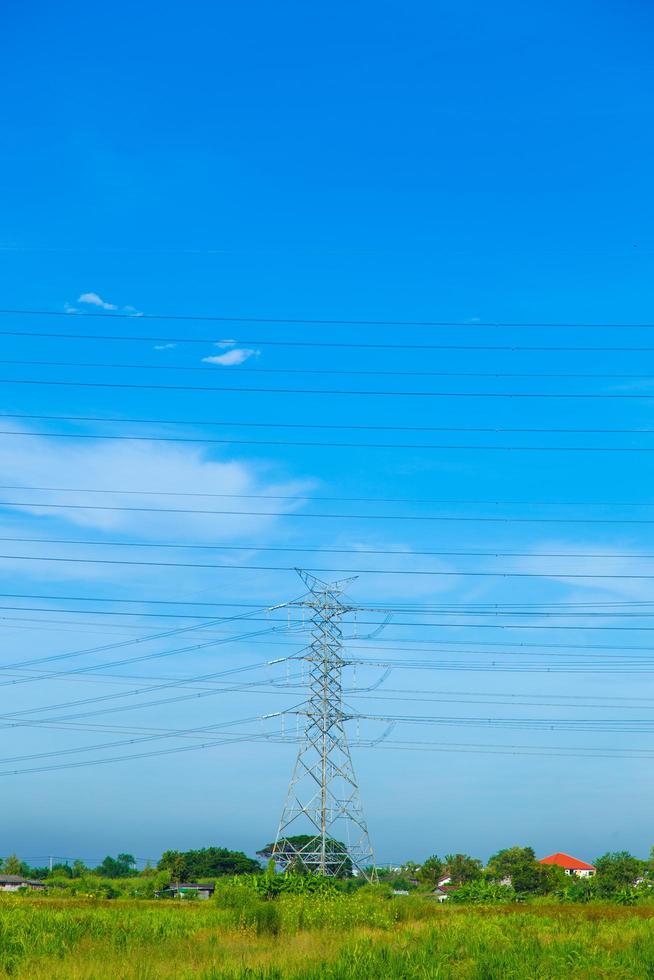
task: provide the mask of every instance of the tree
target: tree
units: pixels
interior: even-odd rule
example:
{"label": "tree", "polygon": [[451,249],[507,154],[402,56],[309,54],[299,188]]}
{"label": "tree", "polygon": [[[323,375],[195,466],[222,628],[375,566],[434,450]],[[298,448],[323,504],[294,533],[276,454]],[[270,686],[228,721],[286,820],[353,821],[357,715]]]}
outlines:
{"label": "tree", "polygon": [[2,870],[5,874],[25,877],[29,871],[29,867],[14,854],[12,854],[3,861]]}
{"label": "tree", "polygon": [[89,873],[89,868],[85,865],[83,861],[76,859],[73,863],[71,870],[71,874],[72,878],[80,878]]}
{"label": "tree", "polygon": [[417,872],[418,880],[424,885],[431,887],[435,887],[444,870],[444,865],[440,858],[436,855],[432,855],[424,861],[422,865]]}
{"label": "tree", "polygon": [[105,857],[103,861],[96,869],[96,874],[102,877],[111,878],[116,878],[129,877],[137,874],[135,867],[136,862],[133,856],[127,853],[123,853],[114,858],[110,856]]}
{"label": "tree", "polygon": [[54,863],[48,873],[49,876],[62,878],[60,877],[71,878],[72,876],[72,869],[68,863]]}
{"label": "tree", "polygon": [[30,867],[27,875],[25,876],[35,880],[45,880],[48,876],[49,872],[49,868],[45,866],[40,867]]}
{"label": "tree", "polygon": [[446,855],[445,859],[446,871],[450,877],[452,884],[459,885],[463,885],[481,878],[482,872],[482,864],[479,859],[473,858],[466,854],[457,853]]}
{"label": "tree", "polygon": [[246,856],[243,852],[217,847],[209,847],[185,852],[175,851],[165,851],[158,863],[157,870],[169,870],[174,881],[191,881],[196,879],[258,873],[262,870],[259,862]]}
{"label": "tree", "polygon": [[632,885],[643,873],[647,864],[626,851],[606,853],[595,861],[597,890],[600,895],[607,896]]}
{"label": "tree", "polygon": [[545,867],[536,860],[533,848],[516,846],[500,851],[491,857],[486,870],[490,880],[498,882],[508,879],[516,892],[545,893],[547,877]]}
{"label": "tree", "polygon": [[187,864],[184,856],[181,851],[173,850],[167,850],[162,855],[157,865],[157,871],[169,871],[171,876],[171,880],[175,882],[180,882],[187,879]]}

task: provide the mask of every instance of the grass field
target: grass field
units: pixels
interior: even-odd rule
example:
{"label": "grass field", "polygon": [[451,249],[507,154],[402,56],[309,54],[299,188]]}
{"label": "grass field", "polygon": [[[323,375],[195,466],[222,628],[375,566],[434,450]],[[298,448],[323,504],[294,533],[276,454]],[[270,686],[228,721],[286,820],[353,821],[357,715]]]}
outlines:
{"label": "grass field", "polygon": [[287,977],[324,978],[416,977],[457,978],[532,978],[569,977],[654,978],[654,907],[625,908],[597,903],[583,906],[551,904],[478,908],[437,906],[427,899],[383,899],[374,895],[338,896],[285,896],[274,903],[234,894],[226,906],[220,902],[178,902],[0,897],[0,976],[45,980],[49,978],[88,980],[148,980],[152,978],[247,978],[259,980]]}

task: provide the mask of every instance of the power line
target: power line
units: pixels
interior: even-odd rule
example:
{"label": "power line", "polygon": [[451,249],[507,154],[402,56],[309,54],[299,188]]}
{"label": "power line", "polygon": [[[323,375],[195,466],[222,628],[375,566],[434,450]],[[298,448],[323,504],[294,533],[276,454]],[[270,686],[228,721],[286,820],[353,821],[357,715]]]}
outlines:
{"label": "power line", "polygon": [[210,498],[284,500],[291,501],[402,503],[512,506],[595,506],[608,507],[615,506],[654,507],[654,501],[563,501],[433,498],[352,497],[293,494],[246,493],[231,491],[218,492],[149,490],[110,487],[102,488],[22,485],[8,484],[4,485],[0,484],[0,489],[40,492],[53,492],[150,496],[195,497]]}
{"label": "power line", "polygon": [[[94,539],[49,538],[14,536],[0,537],[0,542],[61,544],[100,547],[130,547],[149,549],[170,549],[249,552],[329,554],[394,556],[413,559],[417,556],[460,557],[521,557],[537,559],[542,558],[604,558],[620,560],[654,560],[654,553],[580,552],[503,551],[498,548],[490,548],[484,551],[417,550],[403,551],[398,549],[334,548],[290,546],[235,545],[215,544],[211,545],[162,542],[121,541]],[[578,603],[585,606],[590,603]],[[37,502],[32,505],[38,507]]]}
{"label": "power line", "polygon": [[32,509],[82,510],[170,514],[191,514],[195,515],[275,517],[313,519],[411,521],[485,523],[507,523],[512,524],[523,523],[550,524],[647,525],[654,524],[654,520],[641,519],[593,518],[537,518],[493,516],[427,515],[312,513],[293,511],[274,512],[270,511],[218,510],[107,505],[95,504],[72,504],[32,501],[16,501],[0,500],[0,507],[14,507]]}
{"label": "power line", "polygon": [[[654,381],[652,374],[625,373],[606,373],[510,372],[498,371],[490,372],[375,370],[342,370],[311,368],[295,368],[283,367],[279,368],[245,367],[240,365],[229,367],[229,373],[235,375],[244,373],[253,374],[287,374],[335,376],[408,377],[439,377],[504,379],[508,378],[541,379],[593,379]],[[174,371],[216,374],[221,368],[195,365],[134,363],[94,362],[13,359],[0,359],[0,364],[19,366],[98,368],[114,371],[119,370]]]}
{"label": "power line", "polygon": [[175,425],[212,426],[256,428],[311,429],[329,430],[374,431],[457,432],[466,432],[500,434],[534,433],[557,434],[654,434],[654,428],[576,428],[489,427],[415,426],[302,423],[232,421],[199,419],[121,418],[116,417],[12,413],[0,412],[0,418],[61,421],[94,422],[118,424]]}
{"label": "power line", "polygon": [[97,653],[102,653],[131,646],[137,643],[141,644],[180,635],[210,626],[246,619],[250,620],[257,611],[265,611],[265,607],[260,607],[251,613],[244,613],[212,620],[208,620],[203,623],[164,630],[146,637],[139,637],[79,650],[65,652],[29,660],[0,665],[0,670],[18,667],[24,667],[84,656]]}
{"label": "power line", "polygon": [[[92,602],[125,604],[179,606],[194,606],[216,608],[224,607],[245,608],[255,611],[268,612],[281,605],[272,603],[265,604],[247,603],[236,601],[223,602],[217,601],[202,602],[182,599],[164,599],[109,597],[69,595],[50,595],[27,593],[0,593],[0,598],[29,599],[60,601]],[[521,603],[491,602],[485,605],[498,609],[519,607],[539,608],[544,607],[597,606],[601,607],[624,606],[654,606],[654,600],[630,600],[617,602],[609,601]],[[422,608],[427,611],[434,610],[439,611],[445,603],[433,605],[404,604],[400,607],[402,612],[420,612]],[[123,610],[114,613],[104,610],[90,610],[98,615],[128,615]],[[382,612],[397,611],[398,607],[381,604],[376,608]],[[471,603],[458,606],[459,611],[470,609]],[[365,607],[368,611],[376,611],[375,607],[367,603]],[[283,607],[292,606],[293,602],[281,604]],[[58,611],[53,608],[46,611]],[[213,625],[210,620],[206,625]],[[454,604],[448,603],[448,608]],[[225,620],[215,620],[219,623]]]}
{"label": "power line", "polygon": [[66,309],[62,310],[17,309],[0,309],[0,315],[14,315],[68,317],[84,317],[114,319],[142,319],[233,323],[238,322],[276,324],[316,325],[395,326],[456,327],[471,330],[482,328],[512,329],[520,327],[562,329],[580,328],[585,329],[654,329],[654,323],[644,322],[589,322],[577,321],[551,322],[547,321],[457,320],[439,320],[327,318],[269,317],[243,315],[189,314],[154,313]]}
{"label": "power line", "polygon": [[[400,742],[396,740],[388,740],[384,742],[384,747],[401,751],[429,751],[460,754],[528,756],[556,758],[605,759],[647,759],[651,758],[647,750],[634,750],[637,754],[628,750],[622,750],[604,749],[597,751],[586,750],[570,751],[564,748],[560,751],[535,751],[526,746],[493,746],[486,743],[477,743],[477,747],[471,748],[463,748],[449,747],[450,743],[422,742]],[[364,742],[352,743],[361,748],[370,748],[374,747]]]}
{"label": "power line", "polygon": [[200,735],[218,731],[241,724],[260,720],[258,716],[245,719],[202,726],[189,729],[172,730],[168,733],[158,733],[143,735],[115,741],[35,753],[12,757],[0,758],[0,765],[16,762],[28,761],[45,758],[67,756],[86,752],[111,749],[176,737],[185,737],[189,735]]}
{"label": "power line", "polygon": [[156,750],[123,756],[117,756],[103,759],[99,759],[19,769],[0,771],[0,776],[6,776],[30,773],[35,773],[108,764],[116,762],[131,761],[143,758],[149,758],[214,747],[227,744],[233,744],[237,741],[259,741],[266,738],[266,734],[245,736],[241,738],[224,738],[207,742],[197,745],[183,746],[175,748]]}
{"label": "power line", "polygon": [[247,393],[344,396],[444,398],[536,399],[579,400],[654,400],[654,394],[614,393],[527,392],[427,391],[310,388],[288,387],[270,387],[161,384],[117,382],[99,382],[34,379],[0,378],[0,383],[20,385],[136,390],[214,392],[229,393]]}
{"label": "power line", "polygon": [[[401,569],[346,568],[324,568],[312,566],[313,571],[330,574],[335,573],[410,576],[520,578],[556,578],[602,580],[654,580],[654,574],[596,573],[579,573],[562,570],[553,570],[545,572],[520,572],[500,570],[494,571]],[[171,562],[117,559],[80,558],[44,555],[12,555],[0,554],[0,560],[7,560],[31,562],[52,562],[72,564],[83,564],[121,566],[192,568],[196,569],[262,571],[294,571],[294,566],[277,566],[253,564],[225,563]]]}
{"label": "power line", "polygon": [[[192,653],[212,647],[225,645],[258,636],[285,631],[276,626],[271,628],[238,635],[212,639],[205,642],[124,659],[48,673],[43,675],[33,675],[17,680],[0,681],[0,687],[13,687],[21,684],[62,678],[84,673],[89,674],[97,670],[146,662],[183,653]],[[14,712],[14,715],[28,714],[37,711],[48,710],[70,706],[67,702],[63,705],[54,705]],[[66,659],[63,655],[23,662],[26,665],[47,662],[51,660]],[[232,672],[248,670],[267,665],[264,663],[237,668]],[[86,703],[90,701],[110,699],[111,695],[72,703]],[[148,689],[127,692],[124,696],[128,696],[146,692]],[[220,672],[212,676],[223,676]],[[128,641],[121,646],[130,645]],[[17,666],[10,663],[9,668]],[[115,643],[115,648],[122,645]],[[137,637],[132,643],[139,641]]]}
{"label": "power line", "polygon": [[[415,350],[500,351],[509,353],[524,352],[653,352],[654,346],[575,346],[547,345],[529,346],[521,344],[489,345],[425,344],[403,344],[321,341],[275,340],[256,338],[237,338],[232,343],[262,347],[304,348]],[[169,336],[98,334],[63,332],[0,330],[0,336],[33,337],[52,339],[64,339],[88,341],[123,341],[153,343],[197,344],[215,346],[217,342],[216,337],[200,338]]]}
{"label": "power line", "polygon": [[482,444],[439,444],[393,443],[334,442],[318,441],[260,440],[248,440],[229,438],[224,439],[191,437],[134,436],[88,433],[23,432],[12,430],[0,430],[0,435],[21,438],[42,438],[123,441],[228,445],[273,446],[331,448],[427,450],[467,450],[513,452],[611,452],[646,453],[654,451],[654,447],[570,446],[533,446]]}

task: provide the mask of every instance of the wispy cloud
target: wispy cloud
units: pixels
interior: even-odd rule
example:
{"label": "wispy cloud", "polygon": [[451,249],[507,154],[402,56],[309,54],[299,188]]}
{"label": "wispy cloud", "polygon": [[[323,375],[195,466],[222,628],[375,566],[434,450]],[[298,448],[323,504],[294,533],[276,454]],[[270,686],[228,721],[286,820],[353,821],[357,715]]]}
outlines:
{"label": "wispy cloud", "polygon": [[[73,491],[22,492],[20,505],[3,508],[8,513],[30,515],[55,527],[67,524],[106,532],[137,532],[141,538],[195,540],[208,544],[245,537],[256,542],[280,523],[278,512],[293,512],[303,505],[301,499],[275,500],[273,508],[265,495],[272,494],[292,498],[311,489],[314,483],[304,480],[261,480],[257,464],[235,460],[216,461],[201,449],[145,441],[138,444],[89,441],[83,445],[53,445],[49,440],[35,436],[26,439],[0,435],[0,468],[7,480],[25,486],[47,486],[109,488],[99,494],[77,493]],[[118,510],[50,508],[42,504],[105,504]],[[155,508],[181,508],[188,512],[176,513],[173,520],[169,511]],[[12,426],[14,432],[27,434],[30,430]],[[153,491],[155,496],[143,496],[134,491]],[[156,497],[163,490],[171,497]],[[185,497],[192,490],[197,497]],[[131,507],[146,507],[145,512]]]}
{"label": "wispy cloud", "polygon": [[[129,314],[133,316],[142,316],[143,314],[133,306],[129,305],[120,306],[117,304],[106,301],[97,293],[93,291],[81,293],[76,302],[86,305],[94,306],[107,312],[118,311]],[[79,311],[68,303],[65,306],[66,311],[72,313]]]}
{"label": "wispy cloud", "polygon": [[162,351],[165,350],[175,349],[178,345],[175,343],[166,343],[154,345],[153,349]]}
{"label": "wispy cloud", "polygon": [[118,309],[117,305],[105,301],[96,292],[88,292],[80,294],[77,302],[95,306],[108,311],[114,311]]}
{"label": "wispy cloud", "polygon": [[242,348],[234,348],[223,353],[225,354],[208,356],[202,359],[204,363],[215,364],[225,366],[233,366],[242,364],[250,358],[254,356],[259,356],[260,351],[252,349]]}

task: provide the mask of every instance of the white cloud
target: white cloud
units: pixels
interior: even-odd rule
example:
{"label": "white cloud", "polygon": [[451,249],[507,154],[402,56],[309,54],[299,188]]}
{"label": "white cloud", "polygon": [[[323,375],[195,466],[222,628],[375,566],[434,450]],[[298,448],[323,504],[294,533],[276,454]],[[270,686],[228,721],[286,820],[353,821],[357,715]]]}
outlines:
{"label": "white cloud", "polygon": [[[206,543],[237,540],[242,536],[251,542],[260,541],[263,533],[274,528],[282,518],[266,515],[266,511],[293,512],[300,504],[294,501],[271,500],[256,496],[252,499],[239,499],[238,495],[280,494],[290,496],[306,493],[308,481],[273,482],[260,479],[258,465],[234,460],[214,461],[200,448],[145,441],[139,443],[84,440],[83,444],[36,437],[20,438],[7,435],[0,437],[0,469],[6,482],[22,486],[109,488],[106,492],[95,494],[56,491],[40,492],[16,491],[13,498],[25,503],[4,510],[37,517],[52,525],[71,524],[105,531],[132,531],[141,538],[167,540],[184,540]],[[94,505],[100,509],[63,509],[38,506],[46,503]],[[210,513],[158,513],[149,508],[193,509]],[[151,496],[128,493],[136,491],[168,492],[171,496]],[[198,494],[194,496],[173,496],[177,492]],[[128,510],[103,510],[102,505]],[[16,427],[17,432],[29,431]],[[241,515],[232,511],[249,512]]]}
{"label": "white cloud", "polygon": [[163,344],[154,345],[153,349],[158,350],[166,350],[173,349],[177,347],[177,343],[167,343]]}
{"label": "white cloud", "polygon": [[222,341],[216,342],[214,346],[221,348],[226,348],[231,347],[236,345],[237,341],[233,339],[223,339]]}
{"label": "white cloud", "polygon": [[83,293],[78,297],[78,302],[99,307],[100,308],[109,311],[114,311],[118,309],[117,305],[104,301],[96,292],[89,292]]}
{"label": "white cloud", "polygon": [[224,366],[231,366],[240,365],[253,356],[259,356],[260,351],[252,349],[240,348],[235,348],[220,355],[209,356],[202,359],[204,363],[216,364]]}
{"label": "white cloud", "polygon": [[[140,317],[144,315],[131,305],[127,305],[120,307],[116,304],[105,301],[98,293],[90,291],[82,293],[78,298],[77,302],[88,305],[94,306],[106,311],[120,311],[135,317]],[[80,311],[68,303],[63,304],[67,312],[75,313]]]}
{"label": "white cloud", "polygon": [[[642,553],[632,541],[621,545],[600,543],[596,540],[565,540],[549,539],[543,540],[534,549],[533,557],[526,557],[513,560],[515,569],[522,572],[543,574],[543,581],[548,580],[574,589],[575,596],[583,600],[591,592],[601,595],[606,602],[611,599],[634,600],[650,598],[651,583],[637,576],[648,573],[643,567]],[[537,557],[548,553],[557,557]],[[577,575],[588,576],[580,579]]]}

